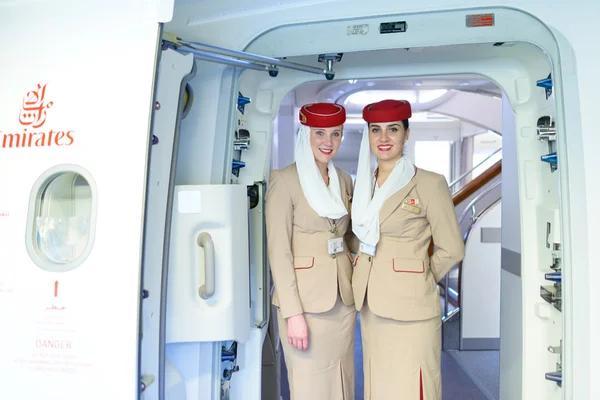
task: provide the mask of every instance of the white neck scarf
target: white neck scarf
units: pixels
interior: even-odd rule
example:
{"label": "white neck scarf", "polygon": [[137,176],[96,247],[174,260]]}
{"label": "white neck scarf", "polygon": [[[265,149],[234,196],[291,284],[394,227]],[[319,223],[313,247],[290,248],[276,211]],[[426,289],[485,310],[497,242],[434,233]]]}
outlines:
{"label": "white neck scarf", "polygon": [[302,189],[305,196],[310,206],[320,217],[334,219],[338,219],[348,214],[348,212],[341,198],[341,189],[338,175],[336,170],[332,161],[329,161],[328,166],[329,185],[327,186],[317,166],[310,144],[310,127],[303,125],[300,129],[298,134],[295,151],[295,159]]}
{"label": "white neck scarf", "polygon": [[383,185],[377,189],[371,198],[376,180],[374,173],[376,166],[376,159],[369,146],[369,131],[367,126],[364,130],[360,150],[352,208],[352,223],[353,231],[361,242],[369,246],[376,247],[380,237],[380,225],[379,214],[382,207],[387,199],[408,184],[414,175],[415,169],[413,163],[403,155],[395,166]]}

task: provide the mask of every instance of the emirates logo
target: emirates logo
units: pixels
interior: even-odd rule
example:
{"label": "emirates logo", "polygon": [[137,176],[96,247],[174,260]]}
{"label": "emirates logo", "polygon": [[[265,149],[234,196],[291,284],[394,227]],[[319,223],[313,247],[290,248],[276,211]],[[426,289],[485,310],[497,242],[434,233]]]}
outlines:
{"label": "emirates logo", "polygon": [[1,149],[44,147],[69,146],[74,143],[74,131],[70,130],[58,130],[54,129],[39,131],[37,130],[46,124],[47,111],[54,106],[54,101],[48,101],[47,96],[47,83],[45,84],[37,84],[36,89],[29,91],[23,98],[19,113],[19,122],[23,128],[21,132],[9,133],[3,133],[0,129]]}
{"label": "emirates logo", "polygon": [[45,99],[47,83],[43,85],[39,84],[37,86],[37,90],[33,90],[27,93],[27,94],[24,98],[19,117],[19,122],[24,126],[30,126],[37,129],[44,125],[46,118],[46,110],[51,108],[53,104],[52,100],[48,103]]}

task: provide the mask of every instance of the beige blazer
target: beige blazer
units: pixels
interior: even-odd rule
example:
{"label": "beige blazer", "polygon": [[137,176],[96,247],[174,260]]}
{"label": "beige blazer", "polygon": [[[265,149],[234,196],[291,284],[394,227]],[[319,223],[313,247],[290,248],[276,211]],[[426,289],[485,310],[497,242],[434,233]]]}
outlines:
{"label": "beige blazer", "polygon": [[[464,245],[447,182],[444,176],[418,168],[415,176],[405,187],[390,197],[384,204],[380,212],[380,237],[374,257],[359,252],[354,261],[353,288],[356,307],[359,312],[364,303],[366,293],[369,309],[375,314],[381,317],[402,321],[411,321],[424,320],[440,316],[441,310],[439,297],[436,286],[446,273],[464,257]],[[428,248],[432,238],[437,248],[430,260],[428,254]]]}
{"label": "beige blazer", "polygon": [[[283,169],[271,171],[268,190],[265,197],[266,205],[266,226],[269,261],[275,288],[273,296],[273,304],[278,306],[284,318],[304,313],[322,313],[331,310],[337,301],[338,287],[343,303],[349,306],[354,304],[351,282],[352,270],[351,258],[346,240],[344,240],[344,252],[330,255],[328,251],[328,240],[332,238],[343,238],[351,234],[349,214],[334,222],[326,218],[320,217],[309,205],[303,193],[295,163]],[[336,167],[340,181],[342,200],[350,211],[353,187],[351,177],[345,172]],[[331,232],[334,226],[336,231]]]}

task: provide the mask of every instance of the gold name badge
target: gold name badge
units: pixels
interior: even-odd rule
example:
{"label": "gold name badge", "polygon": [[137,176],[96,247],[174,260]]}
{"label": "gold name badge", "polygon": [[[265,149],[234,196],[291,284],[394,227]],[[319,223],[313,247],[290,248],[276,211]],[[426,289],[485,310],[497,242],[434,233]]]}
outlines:
{"label": "gold name badge", "polygon": [[418,214],[420,213],[420,207],[415,206],[404,203],[403,203],[401,207],[405,210],[413,213]]}

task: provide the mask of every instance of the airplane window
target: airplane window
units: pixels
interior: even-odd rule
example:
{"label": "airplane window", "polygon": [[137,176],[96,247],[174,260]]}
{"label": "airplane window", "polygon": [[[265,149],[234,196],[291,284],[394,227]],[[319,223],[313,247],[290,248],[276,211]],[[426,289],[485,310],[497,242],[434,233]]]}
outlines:
{"label": "airplane window", "polygon": [[95,213],[95,203],[92,186],[88,180],[82,175],[83,171],[65,171],[53,173],[43,179],[38,180],[30,202],[30,210],[27,247],[31,257],[37,265],[43,269],[53,271],[69,271],[80,265],[90,252],[92,241],[93,217]]}

